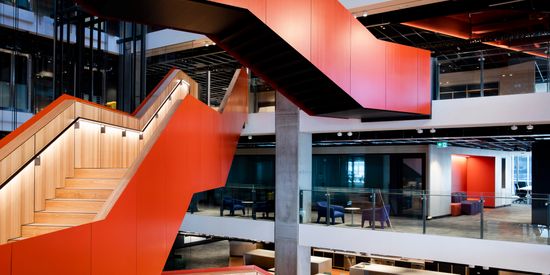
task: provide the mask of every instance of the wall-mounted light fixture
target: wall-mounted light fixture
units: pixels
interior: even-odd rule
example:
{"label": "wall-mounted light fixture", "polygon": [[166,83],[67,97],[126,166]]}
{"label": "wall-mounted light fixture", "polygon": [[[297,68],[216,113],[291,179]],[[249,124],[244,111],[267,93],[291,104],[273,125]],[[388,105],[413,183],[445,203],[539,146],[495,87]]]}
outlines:
{"label": "wall-mounted light fixture", "polygon": [[139,140],[143,140],[143,133],[140,133],[139,136]]}
{"label": "wall-mounted light fixture", "polygon": [[41,160],[40,156],[37,156],[34,160],[34,165],[36,166],[40,166],[41,164]]}
{"label": "wall-mounted light fixture", "polygon": [[74,125],[74,129],[79,129],[80,128],[80,124],[79,121],[76,121]]}
{"label": "wall-mounted light fixture", "polygon": [[122,133],[122,137],[126,137],[126,130],[123,130]]}
{"label": "wall-mounted light fixture", "polygon": [[104,134],[106,132],[105,125],[101,125],[100,129],[100,133]]}

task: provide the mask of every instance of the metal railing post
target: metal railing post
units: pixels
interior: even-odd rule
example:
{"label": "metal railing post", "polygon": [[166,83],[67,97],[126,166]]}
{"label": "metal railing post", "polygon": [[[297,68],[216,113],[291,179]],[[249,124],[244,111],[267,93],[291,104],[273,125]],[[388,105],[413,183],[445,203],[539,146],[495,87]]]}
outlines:
{"label": "metal railing post", "polygon": [[480,209],[480,239],[483,239],[484,237],[484,200],[483,195],[480,199],[480,205],[481,203]]}
{"label": "metal railing post", "polygon": [[375,216],[376,212],[376,194],[374,189],[372,189],[372,204],[371,211],[372,211],[371,215],[371,219],[372,223],[371,226],[372,230],[375,230],[376,218]]}
{"label": "metal railing post", "polygon": [[423,190],[422,193],[422,220],[423,218],[422,222],[423,230],[422,229],[423,234],[426,234],[427,213],[427,198],[425,190]]}
{"label": "metal railing post", "polygon": [[331,219],[330,212],[331,205],[330,203],[331,199],[330,198],[330,193],[327,192],[325,195],[327,199],[326,220],[326,225],[329,226],[330,224],[330,217]]}
{"label": "metal railing post", "polygon": [[252,216],[253,220],[256,220],[256,190],[254,184],[252,187]]}
{"label": "metal railing post", "polygon": [[547,226],[546,224],[547,230],[547,244],[550,245],[550,195],[548,195],[547,200],[548,201],[544,204],[547,206]]}

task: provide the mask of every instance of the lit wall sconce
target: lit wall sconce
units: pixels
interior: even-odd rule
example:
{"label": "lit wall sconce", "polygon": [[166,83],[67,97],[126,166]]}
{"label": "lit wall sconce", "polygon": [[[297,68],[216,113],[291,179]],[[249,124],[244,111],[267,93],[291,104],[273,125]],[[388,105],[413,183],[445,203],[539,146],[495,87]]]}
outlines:
{"label": "lit wall sconce", "polygon": [[34,165],[36,166],[40,166],[41,164],[41,160],[40,156],[37,156],[34,160]]}
{"label": "lit wall sconce", "polygon": [[102,125],[101,124],[100,133],[104,134],[106,131],[105,127],[106,126]]}
{"label": "lit wall sconce", "polygon": [[79,121],[76,121],[74,125],[74,129],[79,129],[80,128],[80,124]]}
{"label": "lit wall sconce", "polygon": [[126,130],[123,130],[122,133],[122,137],[126,137]]}
{"label": "lit wall sconce", "polygon": [[143,140],[143,133],[140,133],[139,136],[139,140]]}

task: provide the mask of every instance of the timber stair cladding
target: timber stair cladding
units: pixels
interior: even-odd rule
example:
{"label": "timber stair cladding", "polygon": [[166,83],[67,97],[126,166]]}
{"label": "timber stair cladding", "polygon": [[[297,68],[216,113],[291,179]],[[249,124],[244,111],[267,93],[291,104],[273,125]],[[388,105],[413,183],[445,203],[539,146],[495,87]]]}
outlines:
{"label": "timber stair cladding", "polygon": [[74,177],[65,178],[65,187],[55,189],[55,198],[47,199],[45,203],[45,210],[34,212],[34,222],[21,226],[21,237],[10,240],[11,242],[48,233],[91,222],[96,216],[103,206],[113,191],[119,184],[127,169],[113,168],[111,169],[74,169]]}

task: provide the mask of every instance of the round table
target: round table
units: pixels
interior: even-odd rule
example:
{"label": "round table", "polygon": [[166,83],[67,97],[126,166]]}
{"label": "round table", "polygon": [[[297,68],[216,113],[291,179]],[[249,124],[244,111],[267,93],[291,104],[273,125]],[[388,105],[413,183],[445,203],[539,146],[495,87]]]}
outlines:
{"label": "round table", "polygon": [[360,208],[356,207],[348,207],[344,208],[344,209],[351,212],[351,224],[347,226],[357,226],[354,223],[354,212],[357,211],[361,210]]}

